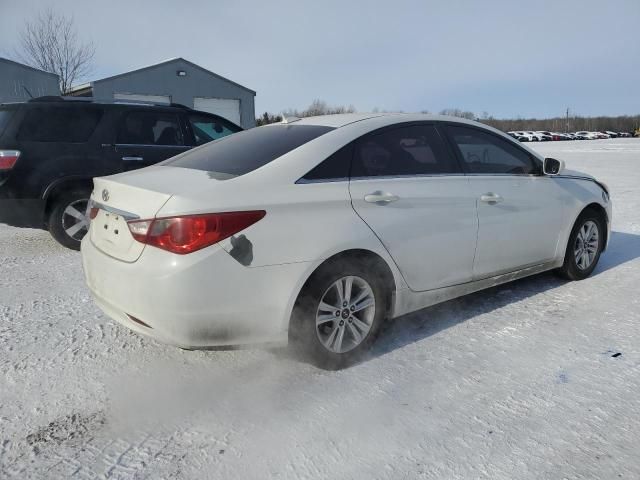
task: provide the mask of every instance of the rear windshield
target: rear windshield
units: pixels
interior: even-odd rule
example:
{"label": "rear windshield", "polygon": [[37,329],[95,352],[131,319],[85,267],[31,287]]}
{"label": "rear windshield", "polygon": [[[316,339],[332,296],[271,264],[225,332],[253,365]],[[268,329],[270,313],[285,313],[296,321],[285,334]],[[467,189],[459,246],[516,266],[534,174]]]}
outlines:
{"label": "rear windshield", "polygon": [[333,129],[332,127],[309,125],[272,125],[256,128],[236,133],[187,152],[161,163],[161,165],[167,165],[219,173],[232,176],[240,176],[262,167],[281,156]]}
{"label": "rear windshield", "polygon": [[96,108],[52,107],[45,106],[29,108],[18,132],[17,139],[23,141],[77,143],[86,142],[94,131],[103,113],[102,109]]}
{"label": "rear windshield", "polygon": [[0,136],[4,131],[12,117],[15,111],[15,108],[7,107],[0,107]]}

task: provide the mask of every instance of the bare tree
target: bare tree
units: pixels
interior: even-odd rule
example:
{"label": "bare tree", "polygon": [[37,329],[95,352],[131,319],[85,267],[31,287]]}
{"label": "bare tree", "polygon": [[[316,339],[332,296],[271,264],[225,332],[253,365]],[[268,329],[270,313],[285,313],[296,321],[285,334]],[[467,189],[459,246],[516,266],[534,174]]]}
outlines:
{"label": "bare tree", "polygon": [[73,17],[66,17],[49,9],[39,14],[34,21],[26,23],[20,37],[20,48],[16,54],[24,63],[42,70],[58,74],[60,81],[60,89],[63,94],[67,94],[74,83],[90,74],[95,48],[92,42],[82,43],[78,39]]}

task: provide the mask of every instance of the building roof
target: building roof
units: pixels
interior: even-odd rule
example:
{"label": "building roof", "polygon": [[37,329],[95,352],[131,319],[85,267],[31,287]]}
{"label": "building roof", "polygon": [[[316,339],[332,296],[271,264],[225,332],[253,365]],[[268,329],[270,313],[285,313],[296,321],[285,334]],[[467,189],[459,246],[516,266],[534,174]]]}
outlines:
{"label": "building roof", "polygon": [[0,63],[5,63],[12,64],[16,66],[23,67],[21,68],[32,70],[36,72],[48,75],[51,75],[57,78],[58,76],[57,74],[50,72],[45,71],[28,65],[12,60],[2,57],[0,57]]}
{"label": "building roof", "polygon": [[217,74],[200,66],[181,57],[176,57],[164,61],[112,76],[90,82],[89,84],[85,84],[72,87],[71,91],[87,89],[94,84],[119,78],[130,74],[152,69],[159,66],[174,62],[181,61],[193,67],[198,69],[245,90],[255,95],[257,95],[255,91]]}

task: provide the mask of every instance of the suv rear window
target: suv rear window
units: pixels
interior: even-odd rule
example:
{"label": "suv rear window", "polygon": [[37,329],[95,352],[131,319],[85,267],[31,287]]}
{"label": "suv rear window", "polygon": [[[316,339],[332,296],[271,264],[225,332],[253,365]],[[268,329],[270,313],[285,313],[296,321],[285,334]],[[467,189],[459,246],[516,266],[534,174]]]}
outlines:
{"label": "suv rear window", "polygon": [[95,108],[57,107],[34,107],[28,109],[17,135],[17,139],[22,141],[45,142],[77,143],[86,142],[93,133],[103,113],[103,109]]}
{"label": "suv rear window", "polygon": [[239,132],[215,141],[177,156],[160,164],[238,176],[246,174],[267,164],[281,156],[333,129],[332,127],[312,125],[270,125]]}

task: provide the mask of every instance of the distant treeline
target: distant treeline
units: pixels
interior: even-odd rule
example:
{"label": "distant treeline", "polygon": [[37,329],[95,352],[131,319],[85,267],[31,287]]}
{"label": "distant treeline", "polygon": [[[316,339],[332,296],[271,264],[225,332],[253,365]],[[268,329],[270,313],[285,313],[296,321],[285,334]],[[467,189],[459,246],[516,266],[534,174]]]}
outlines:
{"label": "distant treeline", "polygon": [[[459,117],[478,121],[494,127],[503,131],[514,131],[525,130],[558,132],[595,131],[633,132],[640,127],[640,115],[630,116],[608,116],[586,117],[574,115],[544,119],[531,118],[503,119],[497,119],[485,112],[479,115],[473,112],[452,108],[440,110],[439,114]],[[286,117],[304,117],[329,114],[352,113],[356,111],[353,106],[330,106],[324,101],[318,99],[313,101],[311,105],[302,111],[290,109],[283,112]],[[282,121],[282,116],[266,112],[255,120],[258,126]],[[422,109],[421,113],[431,113]],[[375,112],[380,111],[376,107]]]}
{"label": "distant treeline", "polygon": [[590,117],[570,116],[567,121],[567,117],[558,117],[547,119],[509,119],[481,118],[477,120],[494,127],[503,131],[516,131],[523,130],[544,131],[561,132],[594,131],[634,132],[636,128],[640,128],[640,115],[633,116],[622,116],[610,117],[606,116]]}
{"label": "distant treeline", "polygon": [[[347,107],[342,106],[332,107],[322,100],[315,99],[310,106],[303,110],[290,109],[283,111],[283,115],[288,118],[293,117],[303,118],[312,116],[347,113],[353,113],[357,110],[351,105]],[[282,115],[275,115],[265,111],[260,117],[256,118],[256,124],[259,126],[282,121]]]}

